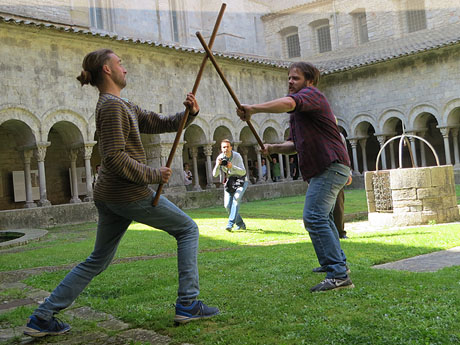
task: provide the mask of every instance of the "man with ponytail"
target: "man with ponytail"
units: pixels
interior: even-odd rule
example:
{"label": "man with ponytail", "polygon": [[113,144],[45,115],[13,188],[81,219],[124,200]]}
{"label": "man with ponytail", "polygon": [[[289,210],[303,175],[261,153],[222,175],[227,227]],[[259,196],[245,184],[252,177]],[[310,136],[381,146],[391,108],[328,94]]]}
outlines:
{"label": "man with ponytail", "polygon": [[[197,263],[198,240],[199,234],[197,224],[176,206],[161,195],[158,205],[154,207],[152,203],[155,193],[148,184],[167,183],[173,171],[167,167],[152,168],[148,166],[144,149],[142,145],[140,133],[154,134],[177,131],[184,112],[169,116],[161,116],[153,112],[144,110],[120,96],[121,91],[126,85],[126,70],[120,58],[110,49],[100,49],[86,55],[83,61],[83,70],[77,78],[82,85],[89,84],[96,87],[100,93],[96,108],[96,128],[101,159],[101,168],[94,192],[94,198],[99,217],[96,240],[94,250],[86,260],[73,268],[45,301],[37,308],[29,319],[24,334],[36,337],[61,334],[70,330],[71,326],[54,317],[58,312],[70,306],[92,279],[106,269],[112,260],[121,239],[132,221],[142,223],[165,231],[176,239],[177,243],[178,270],[179,282],[174,321],[178,324],[213,316],[220,312],[217,308],[207,306],[197,298],[199,291],[199,283]],[[188,93],[184,102],[190,113],[186,125],[190,124],[198,114],[199,106],[193,94]]]}

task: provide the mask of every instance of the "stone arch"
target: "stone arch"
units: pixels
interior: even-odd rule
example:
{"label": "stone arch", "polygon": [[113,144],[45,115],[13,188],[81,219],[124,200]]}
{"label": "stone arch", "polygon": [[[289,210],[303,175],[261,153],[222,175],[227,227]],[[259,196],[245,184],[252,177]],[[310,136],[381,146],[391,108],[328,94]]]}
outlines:
{"label": "stone arch", "polygon": [[[212,120],[209,124],[210,131],[214,131],[209,133],[209,138],[215,138],[216,132],[216,130],[220,127],[226,128],[230,133],[232,142],[236,137],[235,133],[231,130],[228,129],[230,128],[234,129],[235,128],[235,124],[229,119],[223,115],[221,115]],[[223,139],[225,138],[220,138]]]}
{"label": "stone arch", "polygon": [[205,144],[208,141],[205,132],[202,127],[194,123],[193,123],[187,127],[184,132],[184,139],[188,145],[194,146],[195,145]]}
{"label": "stone arch", "polygon": [[[354,137],[358,137],[360,136],[360,132],[359,127],[360,123],[364,123],[365,122],[373,126],[374,129],[378,128],[374,119],[370,114],[365,114],[366,113],[355,116],[352,120],[350,128],[350,135]],[[367,133],[366,133],[365,133],[361,135],[366,137]]]}
{"label": "stone arch", "polygon": [[459,126],[460,124],[460,99],[456,99],[449,101],[444,107],[442,114],[443,121],[446,125],[451,126]]}
{"label": "stone arch", "polygon": [[33,142],[39,141],[41,140],[40,135],[40,129],[41,125],[40,121],[37,116],[25,108],[11,105],[7,105],[0,108],[0,126],[5,122],[12,120],[17,120],[26,125],[30,130],[34,138]]}
{"label": "stone arch", "polygon": [[82,137],[82,141],[88,140],[87,136],[88,132],[88,123],[86,119],[81,115],[71,110],[65,109],[59,109],[50,111],[43,116],[42,131],[42,135],[46,137],[53,126],[60,122],[70,123],[74,124],[79,130]]}
{"label": "stone arch", "polygon": [[342,132],[341,130],[342,134],[344,130],[347,133],[350,133],[350,127],[348,123],[343,119],[339,118],[337,118],[338,126],[342,128],[343,130]]}
{"label": "stone arch", "polygon": [[[244,145],[253,145],[257,144],[257,141],[254,135],[248,126],[246,124],[241,130],[239,134],[239,141]],[[257,129],[255,127],[256,131],[257,133]]]}
{"label": "stone arch", "polygon": [[266,127],[263,133],[263,139],[262,137],[263,142],[270,143],[275,143],[280,142],[279,136],[279,132],[278,132],[272,127]]}
{"label": "stone arch", "polygon": [[409,129],[415,130],[420,129],[420,122],[419,124],[420,119],[419,115],[423,113],[431,114],[431,115],[435,117],[439,125],[443,124],[442,123],[442,120],[437,109],[434,105],[428,104],[420,104],[415,106],[409,111],[408,116],[408,123]]}
{"label": "stone arch", "polygon": [[[280,123],[279,123],[273,119],[267,119],[262,123],[260,127],[260,131],[262,134],[262,140],[268,142],[266,138],[267,129],[271,128],[271,129],[275,131],[278,142],[280,141],[284,132],[283,127],[281,127]],[[273,137],[272,133],[271,135],[270,133],[271,137]]]}
{"label": "stone arch", "polygon": [[289,138],[290,134],[290,129],[289,127],[285,129],[284,132],[284,139],[285,141]]}
{"label": "stone arch", "polygon": [[400,121],[403,127],[408,125],[407,120],[404,114],[401,110],[392,108],[393,109],[388,109],[383,112],[378,118],[378,122],[380,131],[379,134],[391,134],[396,132],[397,125]]}

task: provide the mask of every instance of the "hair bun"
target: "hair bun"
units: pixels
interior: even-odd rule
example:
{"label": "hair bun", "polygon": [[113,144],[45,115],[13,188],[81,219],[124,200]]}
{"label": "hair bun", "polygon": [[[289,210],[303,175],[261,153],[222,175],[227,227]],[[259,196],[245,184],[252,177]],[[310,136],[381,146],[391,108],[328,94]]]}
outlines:
{"label": "hair bun", "polygon": [[79,80],[82,86],[86,84],[87,84],[91,83],[92,77],[90,72],[85,70],[82,70],[80,75],[78,77],[77,75],[77,80]]}

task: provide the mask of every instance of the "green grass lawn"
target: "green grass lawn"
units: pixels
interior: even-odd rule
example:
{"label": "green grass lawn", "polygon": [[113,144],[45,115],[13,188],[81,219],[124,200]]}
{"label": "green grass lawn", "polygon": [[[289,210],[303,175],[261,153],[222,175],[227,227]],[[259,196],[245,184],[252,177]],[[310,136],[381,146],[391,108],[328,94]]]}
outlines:
{"label": "green grass lawn", "polygon": [[[199,261],[201,297],[208,304],[221,308],[221,315],[208,320],[175,327],[172,321],[174,314],[173,304],[177,293],[177,270],[174,239],[161,231],[133,223],[120,245],[116,258],[165,254],[164,257],[113,264],[93,281],[77,300],[77,305],[85,305],[111,314],[135,327],[150,329],[172,337],[174,344],[188,343],[195,344],[341,344],[346,345],[369,344],[454,344],[460,342],[460,267],[449,267],[433,273],[417,273],[372,269],[373,265],[449,248],[460,245],[460,224],[450,224],[405,228],[398,231],[347,231],[351,239],[341,242],[352,270],[351,277],[357,288],[313,294],[308,289],[322,280],[323,276],[310,272],[318,265],[312,245],[301,221],[304,196],[251,202],[242,205],[241,212],[248,227],[247,231],[229,233],[224,230],[227,218],[223,206],[186,211],[200,226],[200,250]],[[43,241],[28,244],[23,251],[0,252],[0,270],[5,271],[26,268],[80,262],[92,251],[96,224],[52,228]],[[67,272],[63,271],[35,275],[25,280],[26,284],[51,291]],[[346,190],[346,213],[366,211],[365,191]],[[21,307],[13,312],[0,314],[0,329],[8,323],[21,326],[33,308]],[[88,322],[72,320],[72,334],[96,330],[96,326]],[[13,289],[0,295],[0,302],[9,296],[21,296],[22,292]]]}

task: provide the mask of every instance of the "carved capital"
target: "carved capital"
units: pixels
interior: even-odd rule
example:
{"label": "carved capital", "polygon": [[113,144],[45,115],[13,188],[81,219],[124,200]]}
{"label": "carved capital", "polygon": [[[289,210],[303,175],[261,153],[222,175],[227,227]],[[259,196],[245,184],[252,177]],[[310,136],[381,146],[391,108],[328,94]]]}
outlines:
{"label": "carved capital", "polygon": [[449,137],[449,133],[450,129],[449,127],[439,127],[441,133],[444,138],[448,138]]}
{"label": "carved capital", "polygon": [[213,146],[212,144],[205,144],[203,147],[205,155],[208,156],[212,156]]}
{"label": "carved capital", "polygon": [[192,157],[196,158],[198,155],[198,148],[197,146],[193,146],[192,148],[191,146],[191,151]]}
{"label": "carved capital", "polygon": [[37,146],[35,150],[35,156],[38,162],[44,162],[45,160],[47,147],[50,146],[51,143],[47,142],[45,143],[37,143]]}

